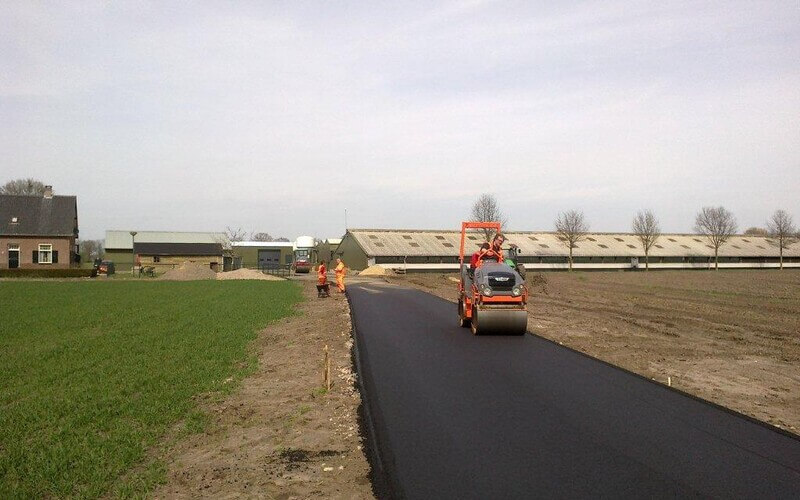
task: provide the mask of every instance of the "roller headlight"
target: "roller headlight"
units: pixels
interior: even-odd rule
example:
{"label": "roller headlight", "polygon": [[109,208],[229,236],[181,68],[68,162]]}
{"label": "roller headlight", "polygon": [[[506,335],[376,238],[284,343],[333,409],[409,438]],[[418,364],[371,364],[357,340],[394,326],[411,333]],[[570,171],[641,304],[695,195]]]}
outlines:
{"label": "roller headlight", "polygon": [[512,290],[512,293],[514,296],[518,296],[522,294],[521,288],[518,284],[517,286],[514,286]]}

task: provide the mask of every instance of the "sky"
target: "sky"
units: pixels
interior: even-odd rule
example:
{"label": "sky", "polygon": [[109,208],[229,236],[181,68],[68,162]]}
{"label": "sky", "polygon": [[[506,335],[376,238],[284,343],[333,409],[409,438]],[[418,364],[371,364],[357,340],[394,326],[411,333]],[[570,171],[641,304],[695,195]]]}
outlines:
{"label": "sky", "polygon": [[793,1],[720,1],[596,2],[303,2],[160,2],[0,2],[0,182],[29,176],[53,185],[57,194],[77,195],[81,238],[102,238],[106,229],[221,231],[229,227],[281,236],[339,237],[347,227],[458,229],[479,194],[492,193],[509,219],[509,230],[551,230],[559,211],[582,210],[592,231],[628,231],[637,210],[653,209],[664,232],[690,232],[700,207],[723,205],[736,215],[740,229],[763,224],[775,209],[784,208],[800,220],[800,3]]}

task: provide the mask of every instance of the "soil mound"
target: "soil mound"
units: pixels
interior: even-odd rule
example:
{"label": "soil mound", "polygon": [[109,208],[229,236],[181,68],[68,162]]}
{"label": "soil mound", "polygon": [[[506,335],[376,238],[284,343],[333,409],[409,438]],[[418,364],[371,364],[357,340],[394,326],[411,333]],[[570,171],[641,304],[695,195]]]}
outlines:
{"label": "soil mound", "polygon": [[163,274],[160,279],[164,280],[183,281],[200,280],[215,279],[217,273],[206,266],[187,261],[177,267],[170,270]]}
{"label": "soil mound", "polygon": [[256,270],[244,268],[240,268],[240,269],[232,271],[219,273],[215,276],[217,280],[260,280],[283,281],[283,278],[266,274]]}
{"label": "soil mound", "polygon": [[379,265],[373,265],[359,272],[359,276],[383,276],[392,275],[393,273],[392,271],[385,268]]}

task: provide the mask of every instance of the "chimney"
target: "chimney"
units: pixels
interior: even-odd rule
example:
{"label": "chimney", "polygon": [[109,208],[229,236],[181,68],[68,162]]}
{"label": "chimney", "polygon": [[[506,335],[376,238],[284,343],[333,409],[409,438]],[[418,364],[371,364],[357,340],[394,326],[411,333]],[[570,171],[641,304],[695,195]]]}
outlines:
{"label": "chimney", "polygon": [[44,191],[43,197],[46,199],[52,199],[53,197],[53,190],[51,185],[46,185]]}

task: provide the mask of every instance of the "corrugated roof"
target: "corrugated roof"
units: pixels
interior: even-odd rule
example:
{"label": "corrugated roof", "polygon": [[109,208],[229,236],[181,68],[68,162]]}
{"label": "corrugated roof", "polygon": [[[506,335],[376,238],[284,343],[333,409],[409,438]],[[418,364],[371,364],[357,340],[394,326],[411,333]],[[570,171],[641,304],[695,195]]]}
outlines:
{"label": "corrugated roof", "polygon": [[0,234],[4,235],[59,236],[71,236],[77,232],[77,202],[75,196],[55,196],[48,198],[40,196],[0,195]]}
{"label": "corrugated roof", "polygon": [[[161,231],[138,231],[135,239],[137,243],[212,243],[227,244],[228,239],[226,233],[206,232],[183,232]],[[105,248],[109,250],[126,250],[130,251],[132,248],[132,238],[130,234],[130,230],[107,230],[105,238]]]}
{"label": "corrugated roof", "polygon": [[273,248],[294,248],[294,242],[282,242],[248,241],[237,241],[235,242],[231,242],[231,246],[236,247],[250,247]]}
{"label": "corrugated roof", "polygon": [[[359,244],[370,257],[379,256],[458,256],[460,241],[460,231],[355,229],[348,232]],[[573,256],[593,256],[634,257],[643,255],[641,244],[635,235],[628,233],[591,233],[573,249]],[[554,232],[505,232],[506,244],[515,243],[520,249],[523,256],[565,256],[570,254],[566,245]],[[713,249],[703,236],[687,234],[663,234],[649,253],[652,257],[713,256]],[[736,235],[720,248],[720,257],[778,257],[778,250],[769,238]],[[464,252],[470,254],[476,250],[484,240],[481,232],[468,233]],[[784,251],[784,256],[800,256],[800,242]]]}
{"label": "corrugated roof", "polygon": [[222,245],[218,243],[139,243],[138,240],[135,244],[135,253],[142,255],[177,256],[217,256],[222,255]]}

